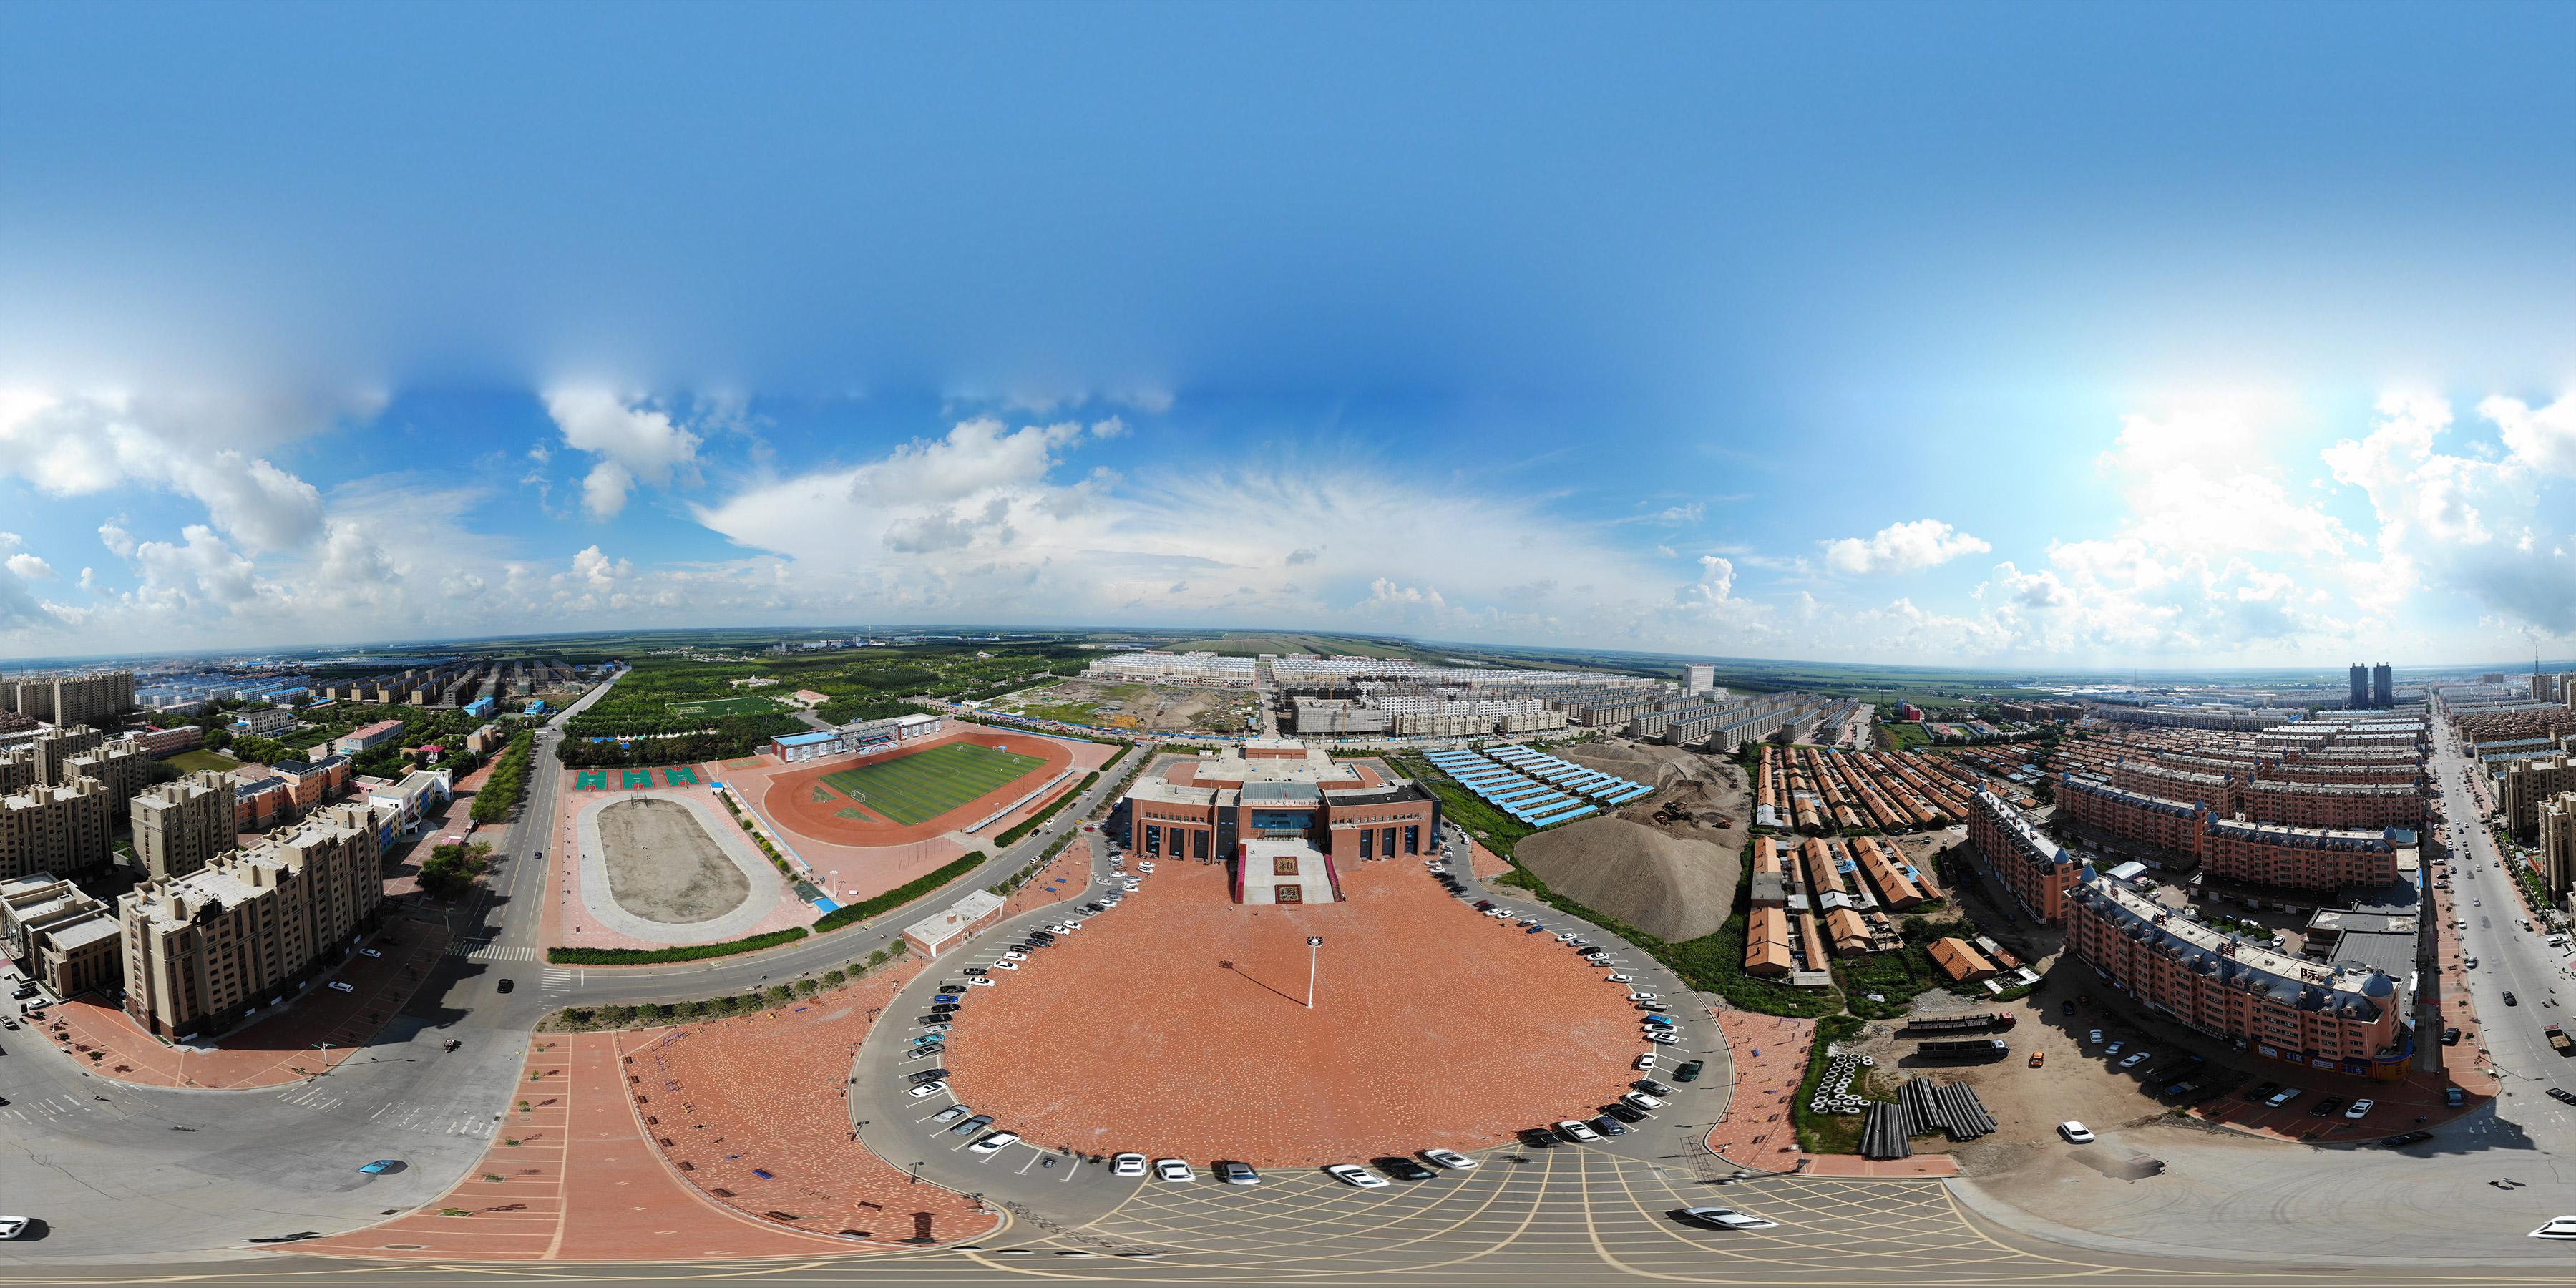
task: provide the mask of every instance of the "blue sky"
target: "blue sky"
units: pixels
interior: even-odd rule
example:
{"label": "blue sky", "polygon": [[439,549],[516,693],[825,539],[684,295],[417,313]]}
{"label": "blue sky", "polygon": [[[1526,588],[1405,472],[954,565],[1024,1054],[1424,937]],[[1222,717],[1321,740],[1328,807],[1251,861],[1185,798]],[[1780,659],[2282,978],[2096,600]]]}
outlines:
{"label": "blue sky", "polygon": [[2568,9],[2477,5],[1198,5],[16,5],[0,11],[0,286],[0,657],[656,625],[945,621],[1290,627],[1739,655],[2036,666],[2327,665],[2505,657],[2576,634],[2576,402],[2565,402],[2576,335]]}

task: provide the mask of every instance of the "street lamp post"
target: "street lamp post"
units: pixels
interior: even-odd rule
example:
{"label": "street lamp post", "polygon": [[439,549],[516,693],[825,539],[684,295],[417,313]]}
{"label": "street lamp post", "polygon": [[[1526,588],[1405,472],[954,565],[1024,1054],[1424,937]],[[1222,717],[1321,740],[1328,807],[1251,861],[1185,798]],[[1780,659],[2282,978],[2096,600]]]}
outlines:
{"label": "street lamp post", "polygon": [[1310,950],[1310,972],[1309,991],[1306,1003],[1306,1009],[1313,1009],[1319,950],[1323,942],[1322,938],[1310,936],[1307,940]]}

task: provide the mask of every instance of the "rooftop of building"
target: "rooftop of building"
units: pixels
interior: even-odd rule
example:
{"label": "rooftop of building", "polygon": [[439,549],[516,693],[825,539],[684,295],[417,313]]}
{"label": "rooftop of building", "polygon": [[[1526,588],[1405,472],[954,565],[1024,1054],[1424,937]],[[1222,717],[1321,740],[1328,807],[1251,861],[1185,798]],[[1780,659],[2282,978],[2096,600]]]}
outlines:
{"label": "rooftop of building", "polygon": [[2280,1003],[2366,1021],[2375,1020],[2397,999],[2396,979],[2367,965],[2329,966],[2282,955],[2179,915],[2122,884],[2101,875],[2088,865],[2079,874],[2070,896],[2078,906],[2095,912],[2133,940],[2151,945],[2196,972]]}

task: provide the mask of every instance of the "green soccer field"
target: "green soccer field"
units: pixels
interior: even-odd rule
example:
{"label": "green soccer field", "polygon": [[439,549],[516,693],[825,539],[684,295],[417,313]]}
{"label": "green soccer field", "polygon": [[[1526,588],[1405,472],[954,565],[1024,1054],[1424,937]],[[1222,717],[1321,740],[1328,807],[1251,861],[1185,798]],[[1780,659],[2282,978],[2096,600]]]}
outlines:
{"label": "green soccer field", "polygon": [[667,710],[674,715],[725,715],[775,712],[779,707],[775,700],[765,697],[735,697],[720,699],[710,699],[668,704]]}
{"label": "green soccer field", "polygon": [[1045,765],[1041,758],[999,751],[971,743],[951,743],[889,761],[825,775],[819,780],[866,806],[870,810],[901,825],[917,824],[963,806]]}

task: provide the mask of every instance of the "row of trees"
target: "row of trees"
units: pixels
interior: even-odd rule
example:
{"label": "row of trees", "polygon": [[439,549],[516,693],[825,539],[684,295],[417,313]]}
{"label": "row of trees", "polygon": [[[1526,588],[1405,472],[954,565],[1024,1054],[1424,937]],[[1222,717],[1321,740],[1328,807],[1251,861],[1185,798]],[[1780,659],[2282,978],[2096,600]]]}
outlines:
{"label": "row of trees", "polygon": [[523,730],[512,737],[493,773],[477,793],[471,807],[470,818],[477,824],[503,822],[524,798],[534,739],[533,732]]}
{"label": "row of trees", "polygon": [[563,765],[588,767],[678,764],[709,761],[750,754],[762,748],[772,736],[805,731],[806,725],[784,714],[695,718],[685,723],[701,731],[674,737],[638,738],[630,742],[590,742],[576,729],[557,745],[557,758]]}

